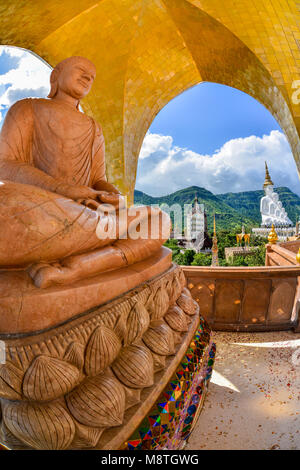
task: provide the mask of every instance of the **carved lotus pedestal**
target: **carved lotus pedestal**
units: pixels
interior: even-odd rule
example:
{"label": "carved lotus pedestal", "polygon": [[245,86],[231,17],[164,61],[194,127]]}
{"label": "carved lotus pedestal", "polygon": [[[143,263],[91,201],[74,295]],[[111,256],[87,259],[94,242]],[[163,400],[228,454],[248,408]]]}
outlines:
{"label": "carved lotus pedestal", "polygon": [[[1,409],[0,442],[12,449],[85,449],[180,448],[198,416],[211,373],[215,347],[210,342],[210,331],[199,317],[199,308],[185,286],[185,277],[180,267],[172,265],[170,251],[164,248],[156,256],[141,263],[69,286],[41,290],[34,287],[24,272],[0,272],[0,339],[5,342],[7,363],[0,365],[0,395]],[[161,401],[173,403],[174,410],[159,408],[158,414],[164,415],[156,421],[152,417]]]}

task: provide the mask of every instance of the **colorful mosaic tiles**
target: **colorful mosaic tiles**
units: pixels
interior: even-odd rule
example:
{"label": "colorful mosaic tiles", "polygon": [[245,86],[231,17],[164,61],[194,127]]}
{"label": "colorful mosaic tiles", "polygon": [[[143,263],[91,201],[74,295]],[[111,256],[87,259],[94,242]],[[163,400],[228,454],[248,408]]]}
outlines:
{"label": "colorful mosaic tiles", "polygon": [[199,327],[182,360],[171,380],[154,405],[148,415],[142,422],[139,427],[132,435],[126,444],[126,449],[131,450],[174,450],[183,448],[184,444],[194,427],[200,413],[211,376],[213,367],[216,348],[215,344],[210,341],[210,330],[205,320],[201,318]]}

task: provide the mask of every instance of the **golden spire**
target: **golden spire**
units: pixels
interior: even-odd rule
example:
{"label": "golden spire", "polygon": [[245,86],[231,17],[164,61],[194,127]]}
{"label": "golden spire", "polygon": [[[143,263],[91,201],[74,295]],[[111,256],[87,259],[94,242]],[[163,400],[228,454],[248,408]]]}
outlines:
{"label": "golden spire", "polygon": [[268,168],[266,161],[265,164],[265,181],[263,186],[264,190],[267,186],[272,185],[272,186],[274,185],[271,179]]}
{"label": "golden spire", "polygon": [[215,217],[215,213],[214,215],[214,236],[216,236],[216,226]]}

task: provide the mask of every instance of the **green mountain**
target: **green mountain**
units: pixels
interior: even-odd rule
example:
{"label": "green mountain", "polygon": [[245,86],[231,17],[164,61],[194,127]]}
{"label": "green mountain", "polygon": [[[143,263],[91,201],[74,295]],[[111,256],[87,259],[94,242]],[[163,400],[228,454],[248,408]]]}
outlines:
{"label": "green mountain", "polygon": [[171,206],[174,204],[179,204],[183,207],[186,204],[192,204],[197,193],[199,203],[204,203],[207,215],[208,229],[212,231],[213,225],[213,215],[216,214],[216,220],[218,229],[239,229],[243,223],[246,226],[254,226],[257,222],[254,218],[249,215],[243,215],[220,198],[206,189],[195,186],[192,186],[168,195],[159,197],[152,197],[140,191],[135,190],[135,203],[149,205],[156,204],[160,205],[165,203]]}
{"label": "green mountain", "polygon": [[[259,226],[261,222],[260,209],[259,205],[261,197],[263,196],[263,191],[251,191],[236,193],[228,193],[216,195],[209,191],[203,188],[195,186],[191,186],[168,195],[159,197],[153,197],[135,189],[134,195],[136,204],[142,204],[149,205],[156,204],[160,205],[165,203],[171,206],[174,204],[180,204],[183,208],[184,204],[192,204],[196,193],[200,203],[204,204],[207,215],[208,229],[212,231],[213,225],[213,215],[216,214],[216,221],[218,230],[226,229],[231,230],[240,229],[242,224],[248,229],[254,226]],[[275,188],[291,220],[295,223],[297,215],[300,214],[300,197],[285,187]]]}

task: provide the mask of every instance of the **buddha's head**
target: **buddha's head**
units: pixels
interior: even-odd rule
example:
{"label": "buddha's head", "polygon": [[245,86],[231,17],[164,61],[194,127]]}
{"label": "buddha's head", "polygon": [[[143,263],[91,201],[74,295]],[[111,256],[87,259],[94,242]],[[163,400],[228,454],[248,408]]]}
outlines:
{"label": "buddha's head", "polygon": [[272,185],[268,185],[264,187],[266,196],[271,196],[273,193],[273,187]]}
{"label": "buddha's head", "polygon": [[96,75],[96,69],[93,63],[84,57],[75,56],[66,59],[57,64],[52,71],[50,78],[51,89],[48,98],[54,98],[60,90],[78,100],[78,102],[88,94],[90,90]]}

